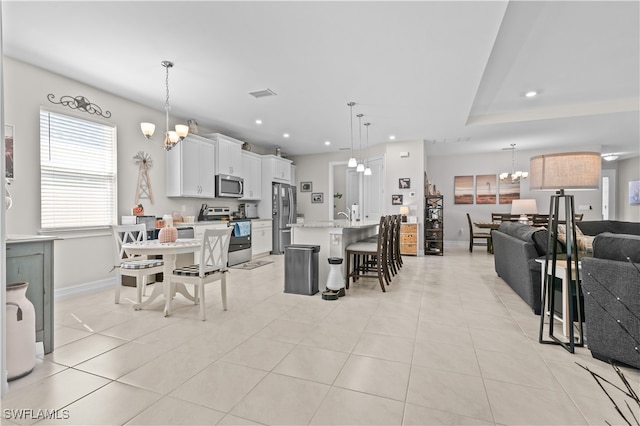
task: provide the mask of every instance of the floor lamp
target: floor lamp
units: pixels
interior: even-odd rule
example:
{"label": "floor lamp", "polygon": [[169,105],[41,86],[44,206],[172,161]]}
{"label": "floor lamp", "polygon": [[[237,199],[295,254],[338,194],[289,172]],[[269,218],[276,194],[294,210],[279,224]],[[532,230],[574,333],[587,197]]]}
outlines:
{"label": "floor lamp", "polygon": [[[544,267],[544,282],[542,288],[542,304],[539,334],[539,343],[558,344],[573,354],[575,346],[584,346],[583,317],[580,301],[580,275],[576,233],[574,196],[565,194],[565,190],[599,189],[601,158],[600,153],[588,152],[574,152],[544,155],[532,157],[530,161],[530,190],[554,190],[558,191],[550,199],[547,248]],[[564,312],[564,321],[570,321],[568,341],[562,340],[554,335],[554,322],[555,296],[554,285],[558,261],[558,226],[560,222],[561,204],[563,208],[566,233],[566,276],[568,291],[568,313]],[[549,309],[549,320],[548,339],[545,339],[544,326],[546,310]],[[575,337],[573,322],[577,319],[579,336]],[[575,287],[575,307],[571,297],[572,287]]]}

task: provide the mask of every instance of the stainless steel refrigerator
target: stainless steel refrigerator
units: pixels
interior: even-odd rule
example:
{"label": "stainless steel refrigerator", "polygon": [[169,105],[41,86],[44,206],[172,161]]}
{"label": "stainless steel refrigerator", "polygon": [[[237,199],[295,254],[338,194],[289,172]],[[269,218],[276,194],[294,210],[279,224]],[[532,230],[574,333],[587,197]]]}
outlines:
{"label": "stainless steel refrigerator", "polygon": [[296,187],[291,185],[279,183],[272,183],[272,201],[273,239],[272,254],[284,254],[284,247],[291,244],[291,228],[288,224],[295,223],[296,219]]}

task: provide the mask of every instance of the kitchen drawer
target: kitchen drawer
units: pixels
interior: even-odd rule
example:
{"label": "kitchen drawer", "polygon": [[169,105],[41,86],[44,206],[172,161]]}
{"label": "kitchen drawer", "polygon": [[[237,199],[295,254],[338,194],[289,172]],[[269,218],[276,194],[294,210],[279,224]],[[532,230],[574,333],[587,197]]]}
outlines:
{"label": "kitchen drawer", "polygon": [[270,220],[251,220],[251,225],[254,230],[260,229],[271,228],[272,226],[272,221]]}
{"label": "kitchen drawer", "polygon": [[403,243],[417,243],[417,234],[415,233],[409,233],[405,234],[401,234],[400,237],[400,242]]}
{"label": "kitchen drawer", "polygon": [[417,242],[415,243],[402,243],[401,241],[400,246],[400,251],[402,255],[417,255],[417,250],[418,246]]}

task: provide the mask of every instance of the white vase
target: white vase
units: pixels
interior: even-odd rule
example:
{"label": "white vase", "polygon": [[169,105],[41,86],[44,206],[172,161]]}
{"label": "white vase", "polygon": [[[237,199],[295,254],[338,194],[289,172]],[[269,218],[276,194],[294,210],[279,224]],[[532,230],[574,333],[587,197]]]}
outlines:
{"label": "white vase", "polygon": [[331,257],[327,260],[329,261],[329,273],[326,284],[326,288],[330,290],[337,291],[345,287],[341,264],[342,264],[343,259],[339,258]]}
{"label": "white vase", "polygon": [[6,326],[6,354],[7,380],[14,380],[29,374],[35,366],[36,359],[35,328],[35,310],[33,304],[27,299],[26,294],[28,283],[17,283],[6,285],[6,313],[7,317]]}

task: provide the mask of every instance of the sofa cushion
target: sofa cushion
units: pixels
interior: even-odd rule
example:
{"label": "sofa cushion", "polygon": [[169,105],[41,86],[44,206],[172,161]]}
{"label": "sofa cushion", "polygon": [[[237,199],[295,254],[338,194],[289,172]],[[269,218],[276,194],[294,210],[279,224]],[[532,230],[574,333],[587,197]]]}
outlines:
{"label": "sofa cushion", "polygon": [[607,220],[605,221],[580,221],[576,222],[577,226],[584,234],[594,236],[606,232],[625,234],[640,235],[640,222],[631,222],[621,221]]}
{"label": "sofa cushion", "polygon": [[498,229],[499,231],[524,241],[533,243],[533,233],[537,230],[539,230],[539,228],[517,222],[512,222],[502,222]]}
{"label": "sofa cushion", "polygon": [[640,263],[640,235],[618,234],[606,232],[596,236],[593,243],[593,257],[603,259],[622,261],[630,261],[634,263]]}
{"label": "sofa cushion", "polygon": [[[531,242],[535,247],[539,257],[546,254],[547,246],[548,232],[546,228],[542,227],[537,227],[517,222],[502,222],[498,230],[506,234],[514,237],[526,242]],[[564,247],[559,242],[557,250],[558,253],[564,253]]]}

